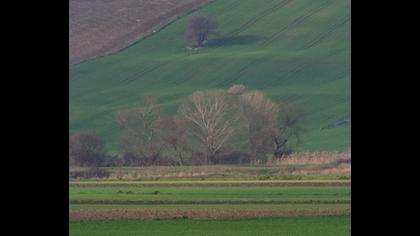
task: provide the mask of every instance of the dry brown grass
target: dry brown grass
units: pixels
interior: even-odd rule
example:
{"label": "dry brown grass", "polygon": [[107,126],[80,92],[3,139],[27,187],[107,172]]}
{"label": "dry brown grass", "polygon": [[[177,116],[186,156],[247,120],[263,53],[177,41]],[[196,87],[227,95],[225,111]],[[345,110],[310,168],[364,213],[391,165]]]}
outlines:
{"label": "dry brown grass", "polygon": [[291,154],[290,156],[272,161],[269,164],[277,165],[282,164],[280,165],[289,164],[313,164],[318,165],[329,164],[342,161],[345,162],[351,160],[351,151],[345,152],[299,152]]}
{"label": "dry brown grass", "polygon": [[351,154],[350,150],[345,152],[309,152],[295,153],[285,158],[275,160],[270,163],[272,165],[300,165],[298,164],[306,165],[310,163],[311,167],[300,169],[296,169],[291,171],[291,175],[300,175],[304,176],[313,175],[351,175]]}
{"label": "dry brown grass", "polygon": [[[110,172],[109,179],[120,180],[142,180],[201,179],[259,179],[263,178],[268,179],[299,178],[299,177],[310,178],[317,178],[325,176],[335,178],[346,176],[348,179],[351,174],[351,151],[339,152],[296,153],[292,154],[288,157],[271,161],[266,165],[218,165],[196,166],[158,166],[136,167],[119,167],[107,168]],[[71,171],[79,171],[84,168],[72,168]]]}

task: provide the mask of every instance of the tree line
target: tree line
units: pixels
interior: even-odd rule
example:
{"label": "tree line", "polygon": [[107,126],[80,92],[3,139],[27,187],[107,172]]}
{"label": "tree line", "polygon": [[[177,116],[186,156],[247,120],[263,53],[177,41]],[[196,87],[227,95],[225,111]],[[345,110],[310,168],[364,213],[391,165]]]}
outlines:
{"label": "tree line", "polygon": [[241,163],[266,163],[269,157],[279,158],[290,153],[293,147],[299,143],[302,130],[299,124],[304,115],[303,111],[292,104],[278,104],[266,96],[260,91],[247,90],[244,85],[235,85],[226,90],[216,89],[194,92],[179,108],[177,114],[170,116],[164,115],[163,109],[156,97],[147,97],[143,99],[133,108],[119,111],[114,119],[121,132],[120,140],[121,156],[112,156],[106,155],[104,141],[93,131],[80,131],[70,136],[69,147],[70,165],[83,166],[108,166],[119,165],[132,166],[155,165],[189,165]]}

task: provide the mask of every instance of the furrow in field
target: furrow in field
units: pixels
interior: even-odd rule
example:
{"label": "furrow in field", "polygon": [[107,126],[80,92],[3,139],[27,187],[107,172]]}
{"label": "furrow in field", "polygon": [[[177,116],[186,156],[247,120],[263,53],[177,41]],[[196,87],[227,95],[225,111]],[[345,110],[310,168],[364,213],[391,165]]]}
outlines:
{"label": "furrow in field", "polygon": [[351,209],[90,209],[88,210],[70,210],[69,215],[70,220],[100,220],[123,219],[162,219],[185,218],[242,218],[288,216],[309,216],[332,215],[351,215]]}
{"label": "furrow in field", "polygon": [[303,23],[312,16],[325,8],[335,1],[336,0],[331,0],[333,1],[328,1],[317,8],[315,9],[309,10],[306,14],[302,15],[297,18],[291,23],[282,28],[278,31],[267,38],[262,44],[262,46],[266,46],[277,40],[281,35],[283,33],[289,30],[302,24]]}
{"label": "furrow in field", "polygon": [[234,36],[239,34],[251,27],[260,20],[266,17],[280,9],[284,6],[291,2],[293,0],[286,0],[282,1],[270,8],[263,11],[256,16],[252,18],[243,24],[238,28],[237,29],[230,32],[229,35]]}
{"label": "furrow in field", "polygon": [[300,50],[308,49],[309,48],[313,47],[321,42],[330,36],[335,32],[342,26],[349,22],[350,22],[351,18],[349,15],[342,20],[332,26],[331,27],[328,31],[324,32],[323,32],[316,37],[305,45],[300,48]]}

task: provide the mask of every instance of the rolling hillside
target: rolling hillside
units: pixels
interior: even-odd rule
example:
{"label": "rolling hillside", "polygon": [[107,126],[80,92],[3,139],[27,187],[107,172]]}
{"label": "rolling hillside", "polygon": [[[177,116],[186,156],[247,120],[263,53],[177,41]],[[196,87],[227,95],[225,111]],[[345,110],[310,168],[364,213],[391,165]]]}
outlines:
{"label": "rolling hillside", "polygon": [[[350,121],[351,112],[350,108],[351,100],[350,27],[351,23],[350,0],[216,0],[193,13],[177,20],[158,32],[149,36],[125,49],[113,54],[70,66],[70,133],[79,130],[94,129],[107,141],[109,151],[117,152],[119,131],[113,120],[117,111],[134,105],[142,95],[157,95],[168,112],[175,112],[179,104],[195,90],[214,88],[226,88],[234,84],[243,84],[250,88],[263,90],[267,95],[278,101],[295,102],[304,109],[307,115],[304,122],[305,131],[299,150],[305,151],[330,150],[345,150],[350,148]],[[186,52],[185,47],[184,29],[186,22],[193,14],[203,14],[215,16],[219,25],[219,35],[212,38],[209,47],[196,53]]]}
{"label": "rolling hillside", "polygon": [[179,15],[182,15],[210,1],[209,0],[119,0],[69,0],[69,61],[71,64],[80,62],[86,59],[116,51],[129,45],[174,19]]}

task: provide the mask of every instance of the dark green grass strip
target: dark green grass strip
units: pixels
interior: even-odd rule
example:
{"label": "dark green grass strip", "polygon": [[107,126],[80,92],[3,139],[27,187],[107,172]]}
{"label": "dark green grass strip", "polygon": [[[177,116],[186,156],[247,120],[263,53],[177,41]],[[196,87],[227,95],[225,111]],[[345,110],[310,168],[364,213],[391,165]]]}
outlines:
{"label": "dark green grass strip", "polygon": [[147,236],[165,236],[169,235],[174,236],[208,236],[212,235],[223,236],[253,236],[257,235],[272,236],[351,236],[351,216],[300,216],[298,217],[253,218],[251,219],[187,219],[165,220],[114,220],[92,221],[70,221],[70,236],[82,236],[86,235],[93,236],[124,236],[128,235]]}
{"label": "dark green grass strip", "polygon": [[91,205],[98,204],[124,205],[141,205],[145,204],[150,205],[156,205],[169,204],[167,205],[184,204],[351,204],[351,200],[230,200],[226,201],[222,200],[113,200],[96,200],[86,199],[84,200],[70,200],[70,204],[87,204]]}

